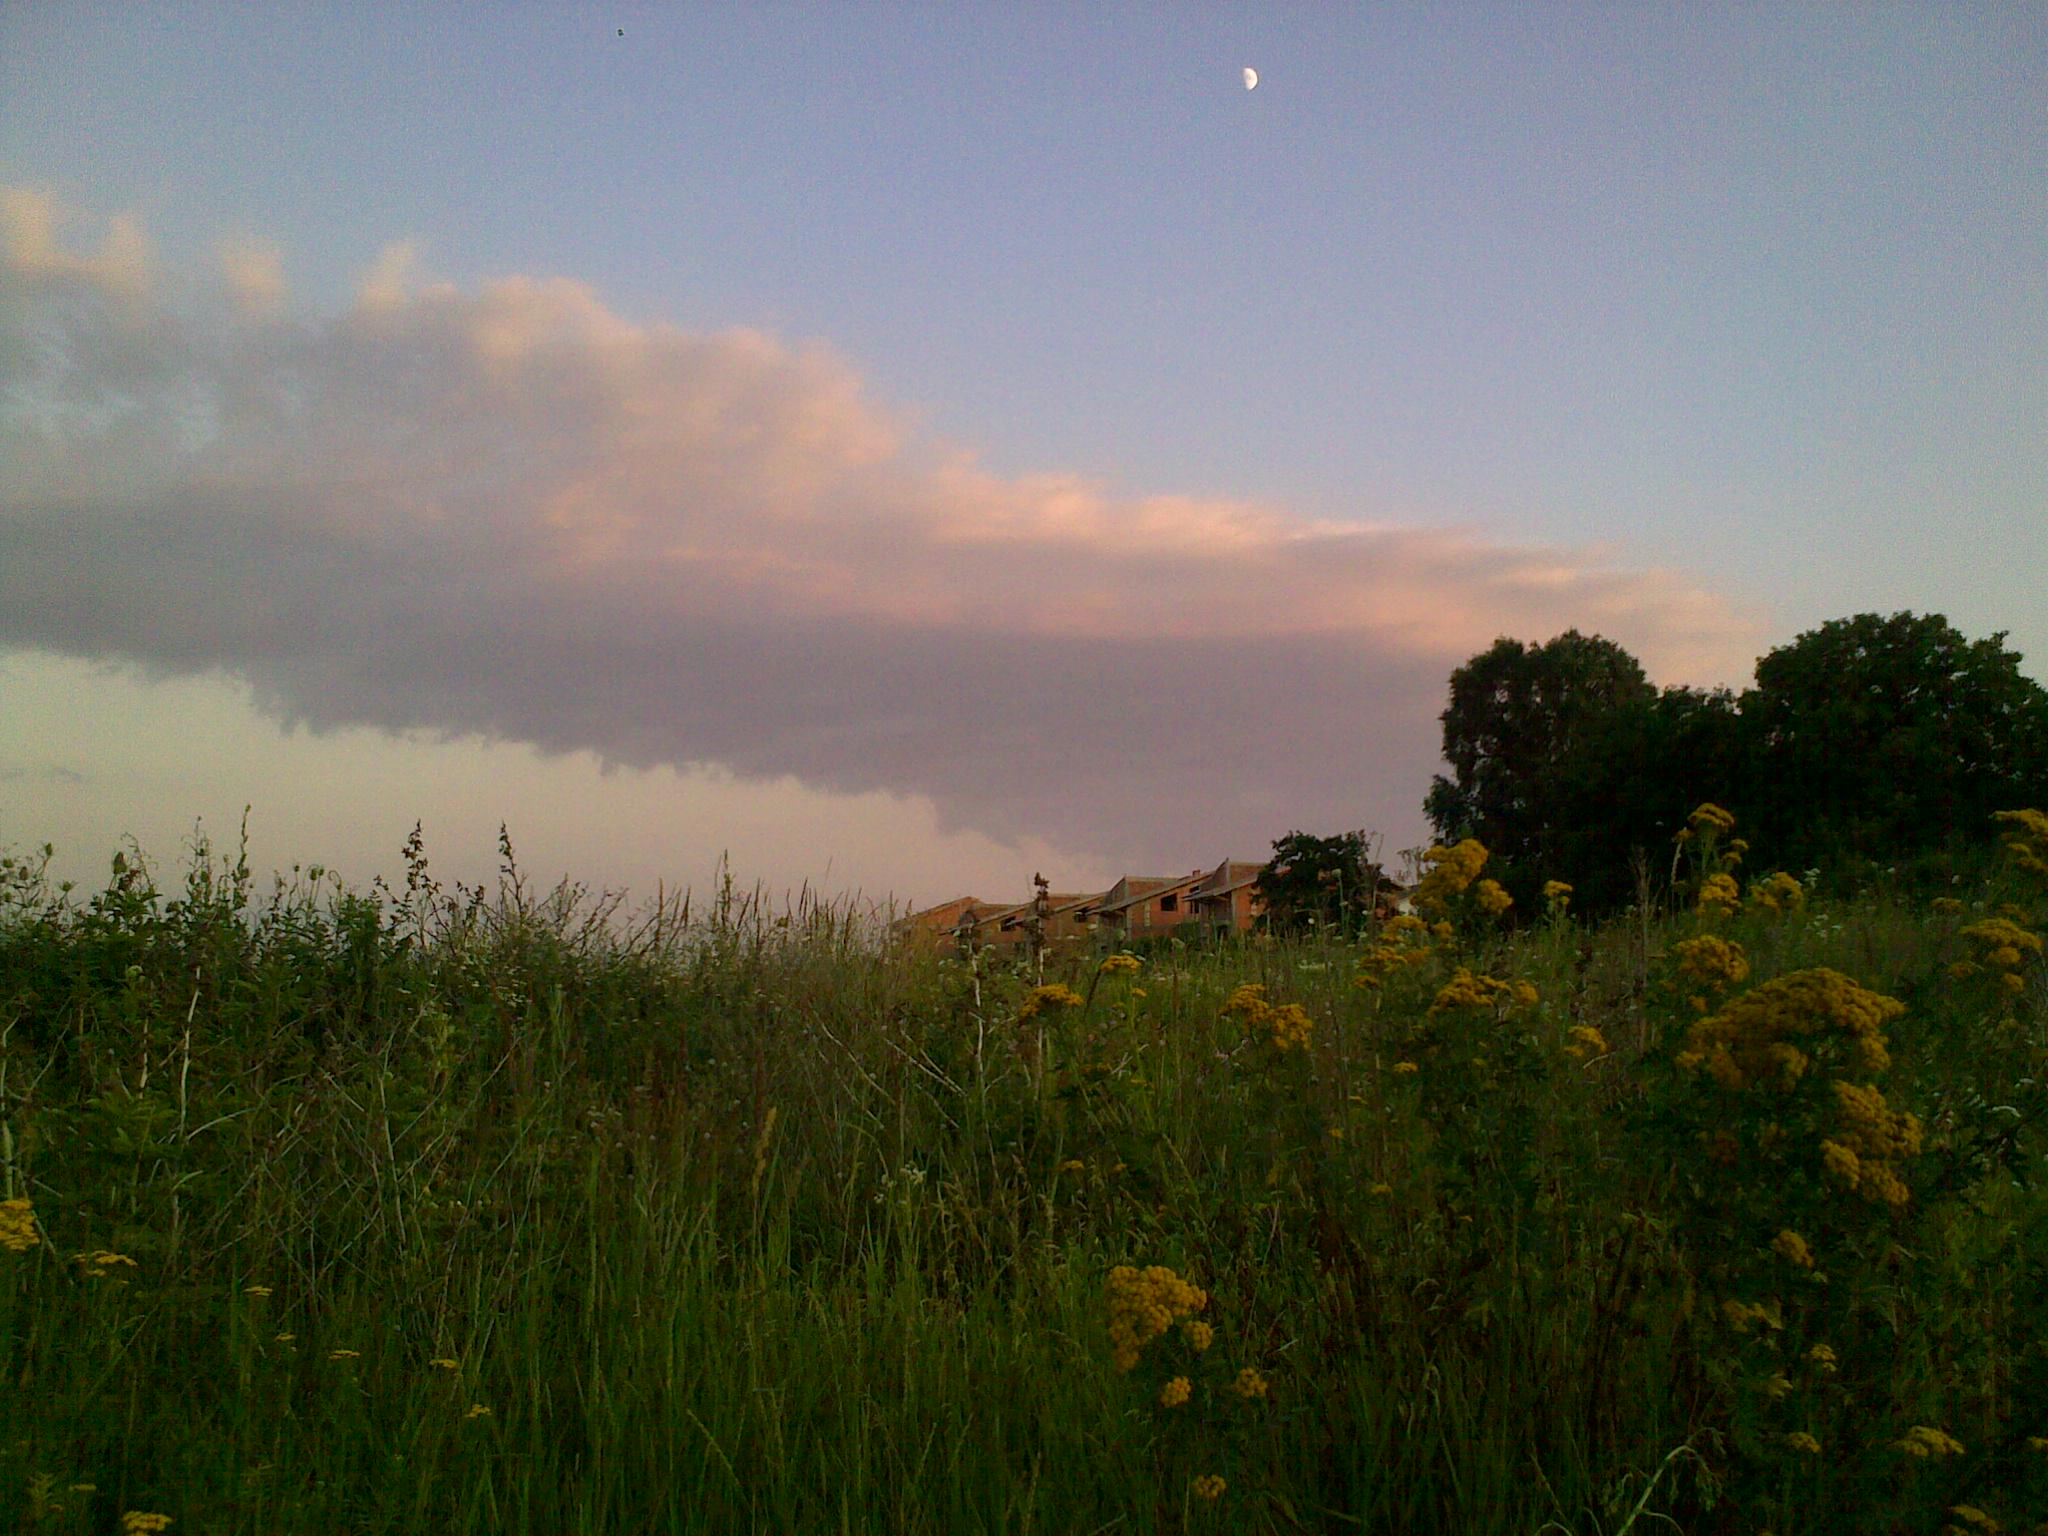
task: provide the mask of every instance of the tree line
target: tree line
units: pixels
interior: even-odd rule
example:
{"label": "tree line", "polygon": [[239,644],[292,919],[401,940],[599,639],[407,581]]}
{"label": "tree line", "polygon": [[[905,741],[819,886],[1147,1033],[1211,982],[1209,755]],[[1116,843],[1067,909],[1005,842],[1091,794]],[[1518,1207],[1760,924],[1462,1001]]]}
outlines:
{"label": "tree line", "polygon": [[[1571,630],[1539,645],[1503,637],[1453,672],[1442,720],[1444,759],[1452,772],[1434,778],[1424,808],[1440,842],[1476,837],[1494,855],[1487,866],[1526,913],[1540,910],[1543,881],[1569,882],[1575,909],[1592,916],[1625,906],[1670,852],[1687,813],[1706,800],[1730,810],[1765,870],[1823,868],[1853,879],[1874,869],[1935,862],[1991,840],[1993,811],[2048,802],[2048,692],[2025,675],[2003,632],[1972,642],[1939,615],[1902,613],[1835,619],[1762,656],[1745,690],[1653,687],[1636,658],[1612,640]],[[1324,840],[1293,832],[1277,843],[1267,901],[1279,927],[1340,918],[1336,890],[1369,891],[1376,876],[1359,832]]]}

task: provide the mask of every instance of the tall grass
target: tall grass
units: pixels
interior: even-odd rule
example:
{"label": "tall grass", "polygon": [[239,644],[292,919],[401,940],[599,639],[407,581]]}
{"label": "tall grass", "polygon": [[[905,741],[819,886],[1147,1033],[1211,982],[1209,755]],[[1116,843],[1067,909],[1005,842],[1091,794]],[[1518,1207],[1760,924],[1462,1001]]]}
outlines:
{"label": "tall grass", "polygon": [[[1558,917],[1513,930],[1457,897],[1451,935],[1162,944],[1133,973],[1073,955],[1048,967],[891,948],[866,913],[806,900],[779,913],[727,891],[706,910],[633,913],[573,887],[532,894],[510,860],[497,890],[441,892],[415,842],[401,884],[357,894],[312,871],[258,894],[246,868],[199,851],[172,890],[132,855],[89,897],[52,889],[31,857],[0,869],[0,1173],[36,1235],[0,1251],[0,1511],[22,1530],[107,1532],[138,1511],[193,1531],[1542,1531],[1965,1530],[2048,1521],[2048,1206],[2042,1194],[2044,1043],[2039,961],[2016,994],[1990,974],[1954,979],[1970,921],[2007,903],[2037,922],[2040,894],[1990,866],[1957,887],[1961,913],[1879,894],[1713,919],[1676,888],[1597,930]],[[1679,1061],[1702,1014],[1671,945],[1707,931],[1742,945],[1760,982],[1823,965],[1903,1001],[1880,1086],[1926,1128],[1896,1207],[1827,1184],[1796,1118],[1819,1099],[1727,1092]],[[1105,1280],[1117,1265],[1165,1266],[1205,1291],[1213,1344],[1170,1328],[1127,1373],[1111,1362]],[[1442,1002],[1457,969],[1532,984],[1539,1001]],[[1354,984],[1360,961],[1398,942],[1417,950],[1371,989]],[[1309,1044],[1282,1050],[1263,1019],[1297,1003]],[[1815,1249],[1810,1270],[1771,1247],[1794,1227]],[[1962,1448],[1914,1454],[1916,1425]]]}

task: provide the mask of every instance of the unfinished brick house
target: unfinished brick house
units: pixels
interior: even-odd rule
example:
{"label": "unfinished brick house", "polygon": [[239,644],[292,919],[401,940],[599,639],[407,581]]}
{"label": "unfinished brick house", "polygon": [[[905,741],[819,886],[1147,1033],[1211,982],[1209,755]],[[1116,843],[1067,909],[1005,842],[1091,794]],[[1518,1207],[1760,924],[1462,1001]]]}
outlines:
{"label": "unfinished brick house", "polygon": [[1135,940],[1166,933],[1186,922],[1191,917],[1184,898],[1201,877],[1201,870],[1179,877],[1153,876],[1124,876],[1100,900],[1094,912],[1100,934],[1110,939]]}
{"label": "unfinished brick house", "polygon": [[982,924],[1015,909],[1019,904],[1015,902],[992,902],[969,896],[963,896],[920,910],[897,922],[896,931],[899,937],[923,947],[944,948],[957,943],[963,931],[975,933]]}
{"label": "unfinished brick house", "polygon": [[1193,918],[1209,930],[1242,933],[1252,931],[1265,910],[1256,887],[1257,877],[1267,866],[1262,862],[1227,860],[1202,876],[1187,894],[1186,902]]}

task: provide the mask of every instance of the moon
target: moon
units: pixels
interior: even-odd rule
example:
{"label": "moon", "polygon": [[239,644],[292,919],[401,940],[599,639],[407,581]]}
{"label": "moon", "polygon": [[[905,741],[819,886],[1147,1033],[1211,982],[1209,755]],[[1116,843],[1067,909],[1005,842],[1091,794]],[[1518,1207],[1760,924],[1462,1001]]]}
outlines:
{"label": "moon", "polygon": [[1256,88],[1259,78],[1257,71],[1250,67],[1246,67],[1242,70],[1242,74],[1245,90],[1250,91]]}

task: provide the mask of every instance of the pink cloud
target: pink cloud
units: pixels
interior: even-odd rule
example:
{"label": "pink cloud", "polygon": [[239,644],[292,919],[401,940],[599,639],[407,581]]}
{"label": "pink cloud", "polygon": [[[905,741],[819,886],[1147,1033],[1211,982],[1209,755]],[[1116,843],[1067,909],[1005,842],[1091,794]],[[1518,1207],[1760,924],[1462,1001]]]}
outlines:
{"label": "pink cloud", "polygon": [[[1274,504],[1126,494],[1079,474],[998,477],[874,398],[845,358],[747,329],[704,335],[626,321],[575,281],[506,277],[472,293],[422,282],[409,247],[387,249],[346,314],[312,323],[248,301],[226,325],[136,285],[147,240],[133,224],[110,225],[94,256],[68,257],[55,236],[68,217],[38,194],[8,193],[0,292],[0,355],[12,401],[0,430],[0,642],[245,675],[276,714],[321,723],[474,731],[641,765],[708,763],[833,790],[929,794],[952,822],[1004,835],[1039,835],[1161,868],[1260,848],[1289,827],[1416,829],[1448,670],[1502,633],[1541,639],[1572,625],[1620,639],[1666,679],[1736,680],[1756,652],[1754,624],[1676,574],[1617,570],[1590,551],[1507,547],[1467,531],[1307,521]],[[243,289],[282,297],[280,266],[268,256],[243,270]]]}

